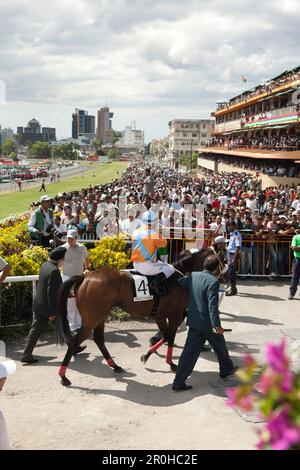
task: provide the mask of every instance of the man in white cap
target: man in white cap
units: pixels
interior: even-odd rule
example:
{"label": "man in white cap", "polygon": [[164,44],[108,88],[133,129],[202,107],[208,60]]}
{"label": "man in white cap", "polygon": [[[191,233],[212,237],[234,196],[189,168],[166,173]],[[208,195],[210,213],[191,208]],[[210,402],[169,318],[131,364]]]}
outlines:
{"label": "man in white cap", "polygon": [[[15,372],[16,368],[15,362],[11,360],[4,359],[2,362],[0,359],[0,390],[1,392],[9,375]],[[0,410],[0,450],[10,450],[11,448],[10,446],[7,432],[5,418]]]}
{"label": "man in white cap", "polygon": [[52,198],[46,195],[45,195],[40,198],[40,207],[32,213],[29,221],[28,226],[29,233],[32,239],[38,241],[39,244],[44,247],[49,247],[49,243],[54,225],[54,221],[53,212],[50,208],[52,203]]}
{"label": "man in white cap", "polygon": [[[67,249],[62,270],[62,276],[63,282],[73,276],[81,275],[88,272],[89,261],[88,258],[88,251],[85,245],[77,242],[78,232],[75,228],[67,231],[67,244],[61,245]],[[76,305],[76,298],[68,298],[68,320],[70,325],[70,329],[75,335],[81,326],[81,318]]]}

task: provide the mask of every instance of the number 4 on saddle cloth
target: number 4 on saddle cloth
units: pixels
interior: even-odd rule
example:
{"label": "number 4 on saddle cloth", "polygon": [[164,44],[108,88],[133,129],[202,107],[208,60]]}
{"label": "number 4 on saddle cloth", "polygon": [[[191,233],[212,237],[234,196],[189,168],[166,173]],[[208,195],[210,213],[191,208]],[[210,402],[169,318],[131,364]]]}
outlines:
{"label": "number 4 on saddle cloth", "polygon": [[161,273],[153,276],[146,276],[141,274],[136,271],[130,270],[128,273],[132,276],[134,283],[135,288],[135,292],[134,301],[141,301],[152,300],[154,296],[154,298],[158,298],[162,296],[167,295],[167,288],[165,282],[166,278],[165,274]]}

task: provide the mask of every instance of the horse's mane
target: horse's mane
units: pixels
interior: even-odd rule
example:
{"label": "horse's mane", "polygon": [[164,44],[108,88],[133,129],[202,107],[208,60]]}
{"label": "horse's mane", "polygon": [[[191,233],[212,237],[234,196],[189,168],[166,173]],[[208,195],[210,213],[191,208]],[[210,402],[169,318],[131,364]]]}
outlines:
{"label": "horse's mane", "polygon": [[202,248],[202,249],[196,252],[192,253],[188,250],[186,250],[180,254],[179,258],[173,263],[174,268],[183,273],[189,273],[193,271],[194,261],[195,257],[205,253],[207,250],[207,248]]}

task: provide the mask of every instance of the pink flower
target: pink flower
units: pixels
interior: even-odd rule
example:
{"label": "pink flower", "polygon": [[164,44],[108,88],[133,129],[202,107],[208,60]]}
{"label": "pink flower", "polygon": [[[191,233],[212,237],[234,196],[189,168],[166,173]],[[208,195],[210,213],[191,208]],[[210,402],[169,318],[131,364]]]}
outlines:
{"label": "pink flower", "polygon": [[276,379],[276,375],[273,373],[272,372],[270,373],[265,372],[263,375],[261,375],[258,386],[258,391],[265,395],[266,395],[271,388],[272,388],[275,383]]}
{"label": "pink flower", "polygon": [[244,411],[248,411],[252,410],[254,400],[252,395],[248,393],[244,394],[239,388],[230,388],[225,390],[228,397],[227,404],[232,407],[238,407]]}
{"label": "pink flower", "polygon": [[290,371],[286,371],[282,376],[281,386],[281,390],[284,392],[288,392],[292,391],[292,387],[293,377],[292,373]]}
{"label": "pink flower", "polygon": [[256,365],[256,362],[253,356],[249,354],[246,354],[243,359],[244,364],[246,368]]}
{"label": "pink flower", "polygon": [[275,412],[270,415],[269,420],[267,424],[267,434],[269,437],[267,443],[264,439],[258,444],[258,448],[262,448],[267,444],[269,444],[273,450],[287,450],[296,445],[300,445],[300,428],[294,425],[289,415],[289,406],[285,406],[284,408],[279,411]]}
{"label": "pink flower", "polygon": [[285,354],[285,350],[286,342],[284,338],[278,346],[271,343],[267,344],[266,355],[267,359],[270,367],[272,368],[274,372],[281,373],[285,373],[287,369],[288,371],[289,365],[289,360]]}

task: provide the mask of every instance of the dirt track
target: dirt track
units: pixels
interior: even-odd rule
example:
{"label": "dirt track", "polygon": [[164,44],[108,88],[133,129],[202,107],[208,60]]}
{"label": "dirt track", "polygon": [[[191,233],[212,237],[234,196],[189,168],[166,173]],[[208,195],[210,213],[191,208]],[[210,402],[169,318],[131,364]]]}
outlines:
{"label": "dirt track", "polygon": [[[255,424],[246,421],[234,411],[226,406],[224,399],[217,394],[215,384],[226,384],[218,377],[218,367],[213,353],[209,352],[202,355],[189,382],[194,386],[192,391],[177,394],[171,391],[173,376],[160,354],[151,356],[145,368],[139,357],[147,350],[148,340],[153,331],[153,323],[126,322],[122,324],[112,323],[108,325],[106,336],[108,348],[118,364],[127,371],[117,376],[106,364],[92,341],[88,339],[86,351],[72,361],[68,376],[73,384],[71,388],[61,387],[57,371],[65,349],[57,348],[53,334],[45,335],[34,352],[41,361],[36,365],[24,366],[17,362],[17,373],[10,377],[1,396],[1,408],[5,415],[12,446],[17,449],[238,449],[253,448],[256,441]],[[260,357],[263,343],[267,340],[281,338],[281,328],[299,328],[299,316],[296,308],[291,310],[291,302],[285,301],[287,286],[268,286],[264,288],[247,284],[240,287],[241,296],[224,300],[223,311],[230,312],[222,316],[224,327],[233,328],[233,333],[226,337],[235,362],[239,363],[243,352],[251,352]],[[20,357],[24,342],[9,345],[8,355],[17,361]],[[177,360],[187,332],[179,332],[176,341],[179,347],[175,348],[175,360]],[[282,300],[279,308],[274,309],[274,299]],[[300,304],[295,300],[292,304],[296,307]]]}

